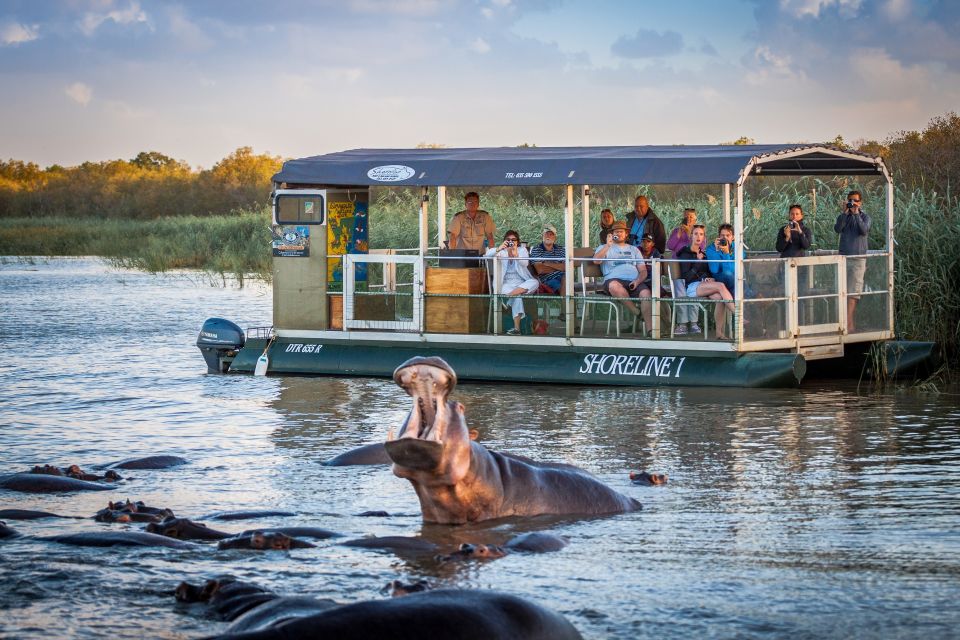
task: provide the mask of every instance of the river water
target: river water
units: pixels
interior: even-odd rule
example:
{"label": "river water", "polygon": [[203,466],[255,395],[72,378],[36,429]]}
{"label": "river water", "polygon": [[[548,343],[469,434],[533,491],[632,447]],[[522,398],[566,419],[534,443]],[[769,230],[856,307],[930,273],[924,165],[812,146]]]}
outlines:
{"label": "river water", "polygon": [[[287,594],[315,595],[345,602],[381,598],[387,581],[424,579],[439,586],[503,590],[544,604],[566,615],[586,638],[784,637],[955,637],[960,623],[960,416],[956,394],[858,393],[852,384],[810,382],[799,390],[643,389],[460,384],[455,393],[485,445],[539,459],[577,464],[645,505],[643,512],[605,518],[512,520],[467,527],[423,526],[413,488],[383,467],[324,468],[320,462],[356,445],[383,440],[388,429],[400,425],[410,401],[390,380],[208,375],[194,342],[203,319],[220,315],[245,326],[270,325],[270,288],[221,286],[195,274],[150,275],[110,268],[97,260],[51,260],[32,264],[8,260],[0,266],[0,474],[44,463],[89,466],[129,457],[164,453],[186,457],[191,464],[172,471],[129,471],[116,491],[57,495],[20,494],[0,490],[0,508],[40,509],[87,519],[7,522],[24,536],[0,541],[0,638],[193,638],[225,628],[198,608],[176,605],[171,592],[178,583],[231,574]],[[281,508],[299,515],[255,523],[317,525],[348,535],[420,535],[452,549],[457,542],[502,542],[516,533],[540,528],[569,537],[570,545],[558,553],[451,564],[320,542],[318,548],[284,552],[220,551],[208,544],[197,550],[68,547],[34,539],[40,535],[143,527],[96,523],[88,517],[117,497],[144,501],[195,519],[218,510]],[[670,475],[666,487],[633,487],[626,474],[638,468]],[[238,531],[255,525],[250,522],[209,523],[217,528]],[[386,510],[392,517],[359,517],[365,510]]]}

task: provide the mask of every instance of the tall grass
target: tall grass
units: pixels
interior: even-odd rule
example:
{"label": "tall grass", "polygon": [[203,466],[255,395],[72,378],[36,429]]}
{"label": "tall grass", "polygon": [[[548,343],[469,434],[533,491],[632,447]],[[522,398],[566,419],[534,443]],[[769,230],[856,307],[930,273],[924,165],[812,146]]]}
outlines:
{"label": "tall grass", "polygon": [[199,269],[215,274],[228,275],[242,279],[251,275],[266,280],[270,280],[272,263],[270,248],[270,217],[265,211],[240,210],[228,216],[190,216],[170,217],[147,221],[80,218],[0,218],[0,255],[72,256],[93,255],[105,257],[122,266],[155,272],[184,268]]}

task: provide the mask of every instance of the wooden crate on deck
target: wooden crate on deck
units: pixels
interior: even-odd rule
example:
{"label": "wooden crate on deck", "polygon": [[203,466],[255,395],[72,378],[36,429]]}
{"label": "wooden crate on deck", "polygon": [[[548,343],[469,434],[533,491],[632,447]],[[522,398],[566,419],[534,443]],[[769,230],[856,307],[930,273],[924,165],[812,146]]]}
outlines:
{"label": "wooden crate on deck", "polygon": [[[395,298],[391,296],[380,296],[354,295],[354,319],[395,321]],[[328,295],[329,303],[329,326],[331,330],[343,330],[343,296],[339,293],[332,293]]]}
{"label": "wooden crate on deck", "polygon": [[[489,298],[448,298],[427,296],[425,303],[425,331],[433,333],[484,333],[487,329]],[[426,268],[425,287],[427,294],[487,294],[486,270],[480,268],[458,269],[442,268]]]}

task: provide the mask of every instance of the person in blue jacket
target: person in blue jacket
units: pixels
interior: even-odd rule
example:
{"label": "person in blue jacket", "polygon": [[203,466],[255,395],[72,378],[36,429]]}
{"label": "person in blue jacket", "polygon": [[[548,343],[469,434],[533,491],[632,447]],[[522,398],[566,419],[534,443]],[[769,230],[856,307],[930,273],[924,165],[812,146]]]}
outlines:
{"label": "person in blue jacket", "polygon": [[710,270],[716,280],[723,283],[732,294],[735,290],[735,247],[733,226],[727,222],[719,225],[718,236],[713,243],[706,248],[706,260],[723,262],[709,262]]}

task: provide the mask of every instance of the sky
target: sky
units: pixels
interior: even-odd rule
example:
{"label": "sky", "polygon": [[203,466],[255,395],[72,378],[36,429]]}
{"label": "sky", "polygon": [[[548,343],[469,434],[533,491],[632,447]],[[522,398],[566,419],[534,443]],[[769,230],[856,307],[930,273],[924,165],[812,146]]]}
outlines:
{"label": "sky", "polygon": [[960,0],[939,0],[319,0],[0,0],[0,158],[70,166],[86,161],[133,158],[140,151],[156,151],[207,169],[240,146],[284,157],[302,157],[355,148],[407,148],[423,143],[449,146],[714,144],[746,136],[762,143],[879,139],[901,130],[922,129],[932,117],[960,109]]}

